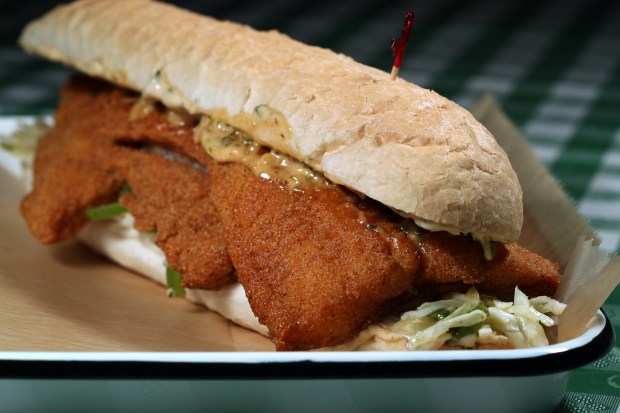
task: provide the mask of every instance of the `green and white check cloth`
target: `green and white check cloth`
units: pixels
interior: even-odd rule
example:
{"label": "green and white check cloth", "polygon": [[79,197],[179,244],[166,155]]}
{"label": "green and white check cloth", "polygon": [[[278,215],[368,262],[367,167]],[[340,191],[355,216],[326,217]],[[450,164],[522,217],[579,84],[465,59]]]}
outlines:
{"label": "green and white check cloth", "polygon": [[[579,0],[574,1],[412,0],[407,3],[372,0],[327,3],[315,0],[246,2],[219,0],[206,2],[196,1],[177,2],[188,8],[220,18],[246,23],[260,29],[276,28],[296,39],[347,54],[364,63],[389,71],[391,67],[390,40],[399,37],[405,11],[415,9],[416,21],[399,76],[467,105],[489,91],[520,129],[537,155],[559,181],[600,235],[603,249],[614,253],[620,249],[620,2]],[[51,113],[56,103],[58,86],[66,80],[69,70],[25,55],[14,43],[23,23],[50,7],[51,1],[3,4],[0,23],[0,115]],[[561,412],[620,412],[620,348],[618,344],[607,357],[573,374]],[[618,287],[604,307],[616,330],[620,330],[620,291]]]}
{"label": "green and white check cloth", "polygon": [[[620,250],[620,4],[600,1],[492,1],[427,0],[388,6],[379,0],[330,4],[313,1],[281,1],[242,5],[220,0],[211,2],[193,1],[181,2],[187,7],[218,17],[246,23],[258,28],[276,28],[302,41],[331,48],[352,56],[357,60],[390,71],[392,62],[389,45],[391,38],[398,37],[407,7],[416,9],[416,21],[399,76],[434,90],[467,106],[483,93],[492,92],[509,116],[520,128],[540,158],[560,181],[601,236],[603,248],[611,252]],[[67,77],[68,69],[27,56],[15,44],[17,34],[25,20],[50,7],[49,2],[29,3],[9,5],[1,18],[0,115],[28,114],[52,111],[57,100],[57,88]]]}

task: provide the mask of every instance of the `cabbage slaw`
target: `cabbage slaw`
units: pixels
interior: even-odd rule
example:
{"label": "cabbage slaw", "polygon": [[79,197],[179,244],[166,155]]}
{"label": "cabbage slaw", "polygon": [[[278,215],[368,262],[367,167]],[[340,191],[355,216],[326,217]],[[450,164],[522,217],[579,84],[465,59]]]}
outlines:
{"label": "cabbage slaw", "polygon": [[[423,303],[416,310],[404,312],[398,321],[389,328],[391,338],[398,336],[405,339],[407,350],[431,350],[445,348],[527,348],[544,346],[549,344],[545,328],[554,326],[566,306],[553,298],[541,296],[530,299],[516,287],[513,302],[506,302],[493,297],[479,294],[474,286],[465,293],[451,293],[441,300]],[[379,336],[385,335],[385,331],[374,331]]]}

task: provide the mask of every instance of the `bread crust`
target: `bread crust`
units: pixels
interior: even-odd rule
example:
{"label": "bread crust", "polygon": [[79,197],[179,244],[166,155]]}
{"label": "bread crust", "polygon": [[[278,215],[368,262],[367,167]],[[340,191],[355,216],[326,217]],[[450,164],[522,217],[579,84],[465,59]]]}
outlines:
{"label": "bread crust", "polygon": [[158,99],[168,106],[181,106],[193,113],[215,114],[241,130],[248,126],[238,114],[252,114],[259,105],[267,105],[286,120],[287,133],[279,133],[277,128],[254,130],[254,139],[303,161],[335,182],[375,199],[403,214],[435,226],[504,242],[515,241],[519,235],[523,218],[521,188],[507,156],[489,132],[466,110],[433,92],[400,79],[392,81],[388,73],[360,64],[345,56],[320,48],[305,45],[275,31],[260,32],[235,23],[218,21],[164,4],[145,0],[86,0],[62,6],[26,26],[19,43],[28,51],[71,66]]}

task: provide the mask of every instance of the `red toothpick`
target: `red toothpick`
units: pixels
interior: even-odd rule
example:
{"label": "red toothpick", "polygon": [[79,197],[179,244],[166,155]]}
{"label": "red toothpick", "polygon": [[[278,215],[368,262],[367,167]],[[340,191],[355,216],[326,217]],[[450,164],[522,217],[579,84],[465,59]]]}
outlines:
{"label": "red toothpick", "polygon": [[392,39],[391,46],[392,53],[395,58],[391,73],[391,79],[395,80],[398,74],[400,68],[403,55],[408,42],[409,37],[414,21],[414,11],[406,12],[405,20],[401,35],[398,40]]}

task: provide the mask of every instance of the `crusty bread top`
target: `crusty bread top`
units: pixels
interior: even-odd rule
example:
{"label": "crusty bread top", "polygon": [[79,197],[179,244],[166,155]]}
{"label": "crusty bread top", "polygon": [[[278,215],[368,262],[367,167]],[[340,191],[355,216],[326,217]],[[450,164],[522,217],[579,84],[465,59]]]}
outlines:
{"label": "crusty bread top", "polygon": [[289,133],[253,133],[254,139],[305,162],[332,180],[373,198],[427,226],[450,229],[504,242],[517,240],[522,224],[522,191],[506,155],[489,132],[463,108],[433,92],[400,79],[392,81],[388,73],[362,65],[345,56],[320,48],[307,46],[275,31],[261,32],[230,22],[222,22],[160,3],[143,0],[87,0],[59,7],[26,27],[19,41],[28,51],[77,68],[91,75],[101,77],[159,99],[169,106],[182,106],[193,113],[226,113],[228,122],[242,129],[248,122],[236,122],[238,114],[251,114],[258,105],[266,105],[288,121]]}

